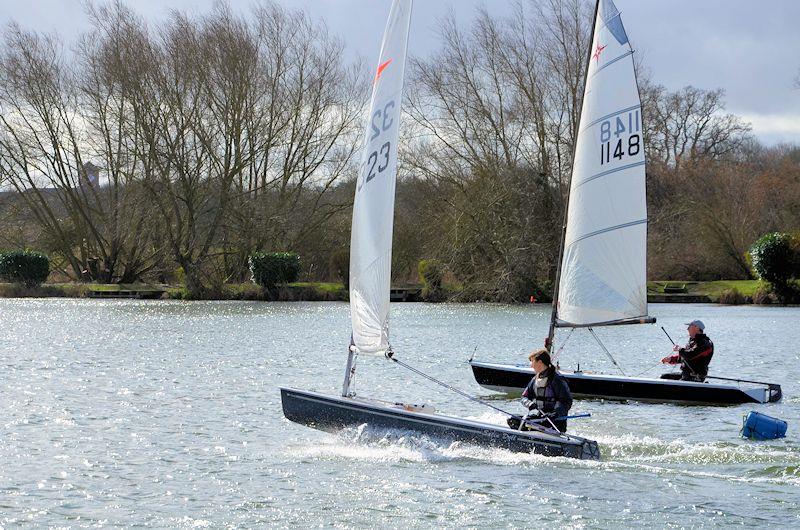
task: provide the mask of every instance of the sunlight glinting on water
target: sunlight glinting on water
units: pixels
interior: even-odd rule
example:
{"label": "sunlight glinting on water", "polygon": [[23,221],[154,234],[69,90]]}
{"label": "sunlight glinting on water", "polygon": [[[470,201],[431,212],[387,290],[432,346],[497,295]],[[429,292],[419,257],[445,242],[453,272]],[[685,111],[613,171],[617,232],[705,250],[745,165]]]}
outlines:
{"label": "sunlight glinting on water", "polygon": [[[800,355],[787,345],[798,344],[796,327],[800,308],[654,305],[651,312],[678,338],[688,316],[705,319],[717,348],[712,367],[714,373],[781,382],[786,398],[778,404],[723,407],[684,407],[578,400],[571,411],[592,416],[570,422],[570,433],[598,440],[603,457],[599,462],[543,457],[363,426],[328,435],[283,419],[278,385],[339,394],[348,335],[348,305],[333,303],[170,302],[0,299],[0,366],[4,367],[0,428],[0,525],[149,526],[192,528],[228,526],[373,526],[381,519],[407,527],[523,527],[532,520],[567,528],[622,526],[687,526],[744,524],[753,516],[764,526],[800,521],[800,445],[795,437],[800,408]],[[394,304],[391,339],[397,354],[406,362],[501,409],[518,414],[518,400],[477,387],[465,362],[470,356],[489,361],[520,363],[546,332],[548,310],[540,306]],[[503,426],[506,416],[445,390],[380,358],[358,360],[356,388],[360,396],[434,405],[438,412]],[[622,366],[632,373],[650,368],[669,349],[658,326],[597,330]],[[560,355],[561,367],[614,372],[592,339],[575,332]],[[757,443],[738,436],[743,415],[752,409],[789,420],[788,438]],[[755,354],[740,355],[743,343]]]}

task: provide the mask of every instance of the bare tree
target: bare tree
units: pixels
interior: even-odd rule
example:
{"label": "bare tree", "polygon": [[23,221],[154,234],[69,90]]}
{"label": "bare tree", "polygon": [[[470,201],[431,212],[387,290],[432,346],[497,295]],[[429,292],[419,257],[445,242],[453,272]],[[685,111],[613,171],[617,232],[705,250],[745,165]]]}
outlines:
{"label": "bare tree", "polygon": [[[749,273],[744,253],[761,216],[752,206],[749,170],[738,163],[751,144],[750,126],[733,114],[724,114],[724,93],[721,89],[709,90],[687,87],[673,93],[647,80],[640,80],[648,164],[649,260],[651,273],[661,277],[678,276],[709,279],[717,277],[747,277]],[[667,258],[680,254],[682,259]]]}
{"label": "bare tree", "polygon": [[[115,128],[122,103],[116,100],[109,84],[97,75],[95,57],[87,55],[88,48],[66,59],[55,38],[24,31],[12,24],[6,32],[0,67],[0,105],[3,111],[0,121],[0,171],[30,209],[41,230],[44,244],[63,258],[72,277],[103,282],[136,280],[153,266],[155,252],[146,243],[145,215],[138,214],[141,196],[127,185],[129,176],[119,164],[121,151],[120,136]],[[103,163],[108,179],[91,179],[90,161]]]}
{"label": "bare tree", "polygon": [[469,32],[460,31],[452,15],[441,22],[441,50],[427,60],[413,59],[408,109],[417,135],[415,147],[404,154],[404,161],[417,178],[431,181],[437,192],[432,200],[430,224],[448,228],[431,236],[438,244],[432,252],[448,261],[456,274],[487,297],[498,299],[517,299],[547,285],[555,270],[563,207],[571,169],[572,149],[577,132],[591,18],[585,1],[559,2],[555,0],[540,5],[517,4],[517,12],[507,20],[495,19],[485,10],[480,11]]}
{"label": "bare tree", "polygon": [[143,26],[131,23],[133,17],[117,4],[116,12],[127,20],[125,35],[120,40],[120,69],[114,73],[131,97],[131,112],[136,126],[128,132],[134,137],[135,155],[139,162],[139,177],[156,209],[172,258],[184,271],[187,290],[192,297],[202,297],[208,287],[202,266],[211,255],[230,200],[234,181],[248,164],[250,155],[243,147],[248,141],[246,125],[257,105],[249,78],[255,70],[258,58],[245,23],[234,16],[222,5],[210,16],[195,21],[175,12],[159,32],[157,40],[150,37]]}
{"label": "bare tree", "polygon": [[[531,107],[538,109],[541,116],[536,132],[543,152],[548,154],[547,164],[543,164],[540,170],[548,173],[557,185],[561,197],[565,197],[571,173],[573,152],[577,138],[590,42],[592,19],[592,4],[581,0],[548,0],[534,3],[533,9],[525,9],[524,4],[519,4],[516,16],[510,21],[509,48],[513,54],[511,64],[522,70],[518,75],[518,87],[525,95]],[[542,62],[539,68],[534,67],[537,61]]]}
{"label": "bare tree", "polygon": [[[365,96],[358,67],[346,68],[342,61],[343,45],[303,14],[266,2],[255,8],[250,18],[237,16],[222,2],[209,15],[195,18],[174,11],[159,28],[151,28],[120,1],[101,6],[87,6],[94,28],[66,61],[56,40],[10,28],[3,51],[0,94],[0,171],[32,209],[46,239],[66,258],[74,276],[107,281],[132,279],[163,267],[164,251],[182,268],[190,295],[202,296],[209,286],[243,274],[247,256],[253,249],[290,248],[310,238],[333,214],[349,207],[352,201],[328,200],[332,185],[351,171]],[[83,169],[90,160],[104,168],[100,182],[89,180]]]}
{"label": "bare tree", "polygon": [[259,61],[252,83],[259,100],[257,113],[247,126],[250,141],[246,146],[250,153],[249,162],[235,185],[237,193],[225,231],[230,247],[236,249],[230,274],[241,274],[248,255],[255,250],[292,249],[311,239],[334,214],[350,207],[352,196],[343,201],[329,200],[332,187],[344,176],[353,173],[352,160],[360,140],[362,109],[367,96],[359,67],[346,68],[342,62],[343,44],[330,36],[324,26],[313,22],[302,12],[290,11],[271,3],[262,5],[254,11],[253,38]]}
{"label": "bare tree", "polygon": [[705,90],[689,86],[671,93],[662,86],[643,83],[641,90],[643,101],[643,118],[649,161],[679,167],[688,161],[699,158],[708,158],[715,159],[736,152],[749,137],[751,126],[732,114],[724,114],[724,93],[723,89]]}
{"label": "bare tree", "polygon": [[182,268],[190,297],[201,297],[211,286],[219,288],[224,280],[242,278],[250,251],[266,248],[288,248],[314,232],[331,213],[349,205],[333,204],[325,198],[332,184],[347,171],[354,149],[352,140],[361,96],[354,88],[356,76],[341,65],[341,45],[304,16],[269,3],[255,9],[250,19],[235,15],[226,4],[218,4],[211,14],[196,19],[175,11],[154,34],[120,3],[110,6],[111,14],[98,11],[93,20],[108,34],[118,60],[106,72],[130,99],[128,109],[130,120],[123,128],[136,168],[137,181],[146,189],[173,260]]}

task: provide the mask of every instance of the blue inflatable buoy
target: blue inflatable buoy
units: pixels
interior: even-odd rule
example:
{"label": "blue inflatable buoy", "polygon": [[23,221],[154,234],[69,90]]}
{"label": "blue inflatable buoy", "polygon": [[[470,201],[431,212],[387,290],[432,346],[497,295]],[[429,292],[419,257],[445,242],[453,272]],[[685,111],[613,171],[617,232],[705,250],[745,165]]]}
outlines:
{"label": "blue inflatable buoy", "polygon": [[785,437],[788,425],[786,421],[768,416],[755,411],[750,411],[745,418],[744,416],[741,434],[744,437],[757,440],[767,440]]}

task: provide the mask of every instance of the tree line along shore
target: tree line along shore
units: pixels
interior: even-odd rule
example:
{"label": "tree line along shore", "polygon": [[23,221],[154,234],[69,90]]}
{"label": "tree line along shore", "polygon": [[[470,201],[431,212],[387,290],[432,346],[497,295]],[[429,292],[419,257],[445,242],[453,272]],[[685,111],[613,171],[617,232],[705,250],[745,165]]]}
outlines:
{"label": "tree line along shore", "polygon": [[[95,284],[168,284],[167,296],[194,299],[345,298],[351,211],[371,78],[369,66],[348,58],[343,42],[309,13],[264,1],[247,13],[234,13],[224,2],[196,17],[176,11],[156,26],[122,3],[86,6],[90,30],[70,47],[51,35],[9,26],[0,41],[0,251],[28,250],[48,256],[50,282],[40,286],[2,285],[3,295],[85,293]],[[535,5],[508,19],[480,10],[469,28],[460,28],[453,15],[439,21],[437,48],[428,56],[410,58],[407,75],[394,228],[393,283],[402,286],[434,281],[425,294],[431,300],[514,302],[551,299],[580,113],[593,3],[555,0]],[[725,111],[725,91],[715,87],[665,89],[643,59],[639,72],[647,170],[648,276],[671,282],[652,296],[689,296],[697,285],[715,286],[717,280],[743,281],[729,297],[792,302],[798,275],[790,271],[777,284],[754,271],[750,249],[767,234],[788,234],[791,249],[800,225],[800,146],[760,144],[743,118]],[[252,283],[251,257],[260,253],[295,253],[303,261],[297,284],[264,290]],[[767,282],[749,290],[755,277]],[[726,298],[712,289],[707,296]]]}

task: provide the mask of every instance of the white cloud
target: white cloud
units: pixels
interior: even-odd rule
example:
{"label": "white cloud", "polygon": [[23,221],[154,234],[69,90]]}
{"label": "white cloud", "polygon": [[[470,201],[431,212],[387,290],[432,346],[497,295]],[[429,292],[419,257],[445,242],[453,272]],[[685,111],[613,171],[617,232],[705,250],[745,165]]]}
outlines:
{"label": "white cloud", "polygon": [[754,134],[758,137],[767,137],[779,139],[783,141],[793,141],[800,142],[800,114],[769,114],[743,113],[738,115],[745,121],[749,122],[752,126]]}

